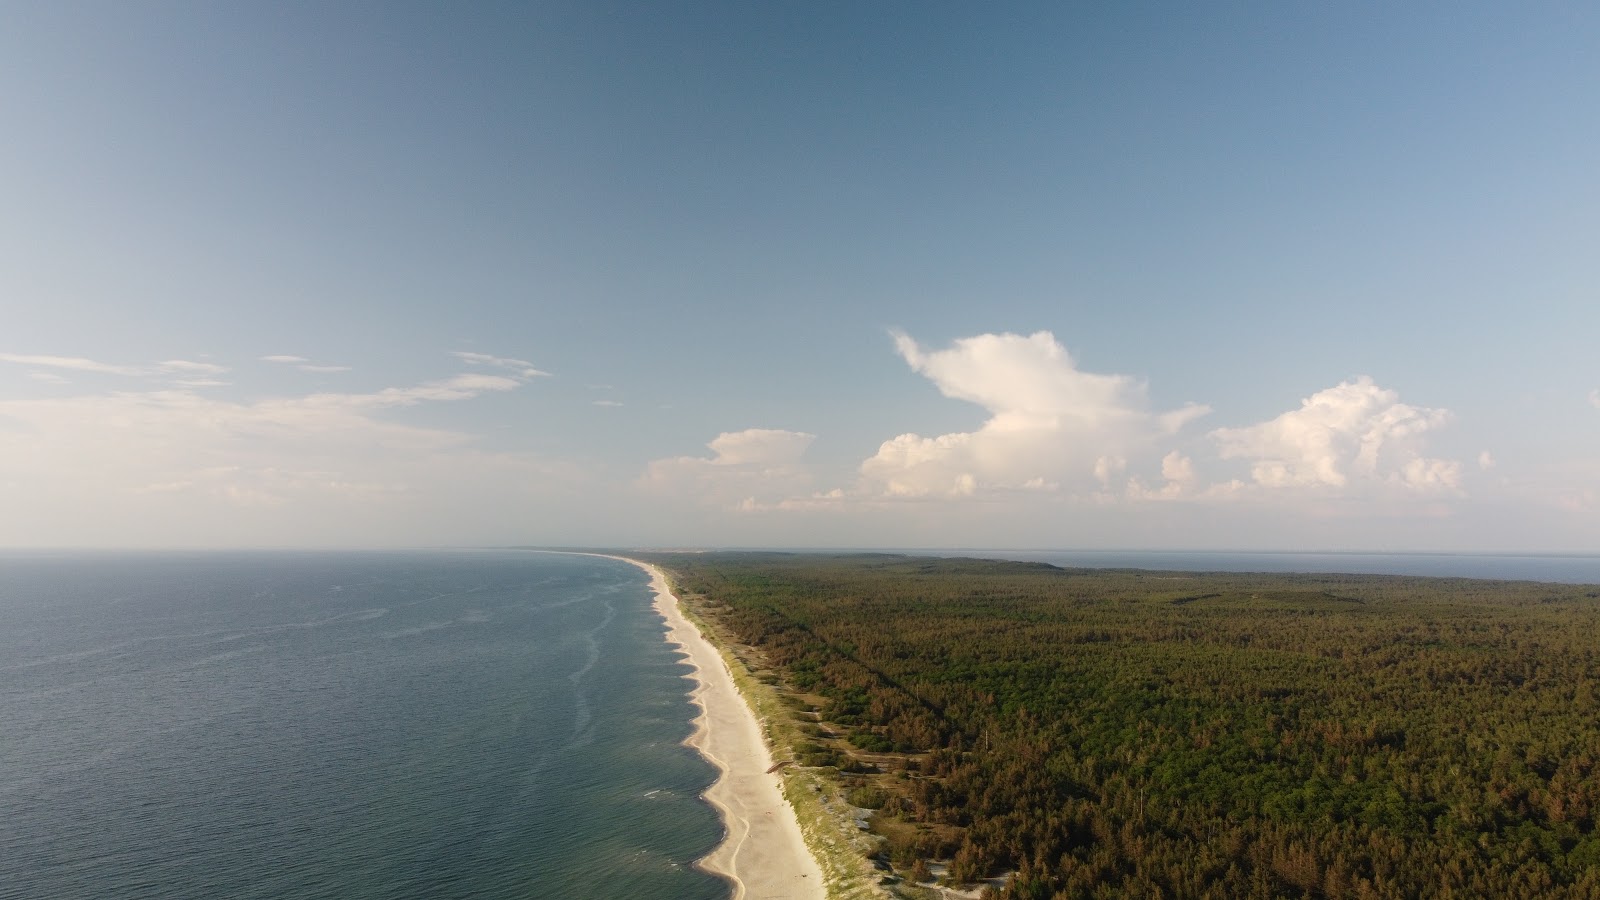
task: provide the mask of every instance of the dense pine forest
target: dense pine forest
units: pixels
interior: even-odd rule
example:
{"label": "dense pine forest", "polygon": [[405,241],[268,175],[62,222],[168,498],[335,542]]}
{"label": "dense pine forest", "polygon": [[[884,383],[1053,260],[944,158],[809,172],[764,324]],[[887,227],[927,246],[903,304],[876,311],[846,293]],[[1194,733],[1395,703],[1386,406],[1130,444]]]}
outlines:
{"label": "dense pine forest", "polygon": [[924,880],[936,860],[950,885],[1011,873],[1001,896],[1013,898],[1166,897],[1215,898],[1600,897],[1600,587],[1378,576],[1302,576],[1063,569],[1037,564],[877,555],[636,554],[666,568],[685,602],[782,693],[800,725],[794,763],[835,769],[853,804],[870,808],[890,881]]}

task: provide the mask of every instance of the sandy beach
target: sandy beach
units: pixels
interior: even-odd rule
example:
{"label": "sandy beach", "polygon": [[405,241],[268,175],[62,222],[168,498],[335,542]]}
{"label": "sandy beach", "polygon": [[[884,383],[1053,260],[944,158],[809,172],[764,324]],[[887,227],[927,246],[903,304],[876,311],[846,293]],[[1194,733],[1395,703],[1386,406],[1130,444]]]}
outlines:
{"label": "sandy beach", "polygon": [[739,693],[719,651],[685,618],[660,569],[636,560],[625,560],[649,572],[656,597],[655,606],[668,622],[668,640],[679,645],[696,671],[691,699],[701,710],[687,743],[719,769],[721,775],[704,796],[718,810],[727,830],[724,841],[699,863],[705,869],[733,882],[735,900],[826,900],[822,871],[806,846],[794,811],[781,794],[781,774],[767,772],[774,764],[757,719]]}

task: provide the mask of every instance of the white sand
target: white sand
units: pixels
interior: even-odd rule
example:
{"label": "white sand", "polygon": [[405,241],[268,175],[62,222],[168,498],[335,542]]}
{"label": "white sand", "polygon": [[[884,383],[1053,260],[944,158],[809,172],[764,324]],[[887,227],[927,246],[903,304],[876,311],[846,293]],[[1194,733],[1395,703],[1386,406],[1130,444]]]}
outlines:
{"label": "white sand", "polygon": [[734,884],[734,900],[826,900],[822,872],[806,846],[794,811],[781,794],[781,774],[766,772],[774,764],[755,714],[742,698],[720,653],[684,616],[660,569],[628,558],[651,575],[656,608],[667,620],[669,641],[677,643],[688,658],[697,684],[690,698],[703,712],[694,720],[695,731],[686,741],[722,772],[704,796],[719,811],[727,830],[724,841],[698,864],[707,871],[726,877]]}

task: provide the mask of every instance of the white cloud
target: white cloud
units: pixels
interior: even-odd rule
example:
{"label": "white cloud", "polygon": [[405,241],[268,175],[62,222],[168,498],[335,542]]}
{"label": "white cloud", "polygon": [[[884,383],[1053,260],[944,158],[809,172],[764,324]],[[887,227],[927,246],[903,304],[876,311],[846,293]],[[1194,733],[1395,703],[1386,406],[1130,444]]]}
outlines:
{"label": "white cloud", "polygon": [[1597,408],[1600,408],[1600,388],[1596,388],[1591,390],[1588,395],[1588,399],[1591,405]]}
{"label": "white cloud", "polygon": [[0,361],[16,363],[25,365],[64,369],[101,374],[110,374],[134,376],[148,374],[149,370],[141,367],[107,364],[84,358],[46,355],[28,355],[5,353],[0,353]]}
{"label": "white cloud", "polygon": [[1169,500],[1187,496],[1192,493],[1197,477],[1192,459],[1175,450],[1168,453],[1162,460],[1161,473],[1165,483],[1159,488],[1146,487],[1142,481],[1136,477],[1129,479],[1127,494],[1130,499],[1141,500]]}
{"label": "white cloud", "polygon": [[716,454],[708,463],[720,466],[755,465],[785,465],[797,462],[815,438],[813,434],[775,429],[749,429],[739,432],[723,433],[706,445]]}
{"label": "white cloud", "polygon": [[104,393],[0,402],[0,506],[18,514],[0,521],[0,543],[209,544],[361,544],[473,539],[459,528],[462,521],[492,523],[502,537],[526,518],[528,492],[564,492],[585,481],[581,472],[521,454],[483,450],[474,434],[404,424],[395,411],[424,402],[458,402],[518,387],[518,379],[468,372],[448,378],[368,393],[326,393],[245,401],[223,400],[190,388]]}
{"label": "white cloud", "polygon": [[1482,450],[1478,457],[1478,464],[1480,469],[1486,471],[1494,467],[1495,459],[1489,450]]}
{"label": "white cloud", "polygon": [[1222,458],[1250,460],[1252,482],[1261,488],[1342,491],[1378,484],[1398,485],[1416,491],[1454,492],[1460,489],[1460,463],[1422,456],[1422,436],[1450,422],[1448,410],[1414,407],[1400,402],[1397,392],[1379,387],[1366,375],[1319,392],[1302,401],[1301,407],[1251,427],[1215,429],[1211,434]]}
{"label": "white cloud", "polygon": [[538,369],[530,362],[518,359],[498,357],[482,353],[462,351],[457,351],[452,354],[471,365],[499,368],[516,372],[521,378],[548,377],[550,373]]}
{"label": "white cloud", "polygon": [[181,378],[175,380],[174,384],[186,387],[214,387],[229,386],[231,382],[210,378]]}
{"label": "white cloud", "polygon": [[263,362],[277,362],[284,365],[292,365],[302,372],[311,372],[320,375],[330,375],[341,372],[349,372],[349,365],[328,365],[316,364],[305,357],[288,354],[272,354],[272,356],[257,357]]}
{"label": "white cloud", "polygon": [[622,402],[606,399],[592,401],[592,405],[603,407],[615,408],[625,406]]}
{"label": "white cloud", "polygon": [[200,375],[215,375],[225,373],[229,371],[228,367],[210,363],[186,360],[169,360],[159,363],[156,367],[157,371],[165,373],[178,373]]}
{"label": "white cloud", "polygon": [[315,364],[308,358],[296,355],[277,354],[258,357],[262,361],[290,365],[301,371],[309,373],[325,374],[340,373],[351,371],[351,367],[342,365],[333,365]]}
{"label": "white cloud", "polygon": [[1096,460],[1092,470],[1094,477],[1102,487],[1109,487],[1113,479],[1126,469],[1127,463],[1126,458],[1119,456],[1101,456]]}
{"label": "white cloud", "polygon": [[1461,482],[1461,467],[1459,462],[1441,459],[1416,457],[1406,461],[1400,471],[1398,481],[1409,488],[1421,491],[1436,491],[1455,492],[1460,490]]}
{"label": "white cloud", "polygon": [[909,432],[888,440],[860,467],[862,492],[870,496],[905,498],[967,497],[990,491],[1035,490],[1042,484],[1084,489],[1108,485],[1112,476],[1126,467],[1129,455],[1148,451],[1156,438],[1174,433],[1209,409],[1195,404],[1162,413],[1149,410],[1145,383],[1131,376],[1082,372],[1052,333],[1040,331],[1032,335],[986,334],[958,340],[948,349],[928,353],[906,334],[894,333],[895,348],[912,369],[930,379],[944,395],[981,405],[991,415],[978,431],[926,437]]}
{"label": "white cloud", "polygon": [[800,459],[815,438],[813,434],[777,429],[747,429],[739,432],[724,432],[706,445],[714,452],[711,457],[679,457],[656,460],[650,463],[640,481],[641,486],[659,492],[691,495],[706,503],[749,509],[804,493],[811,482],[811,474]]}
{"label": "white cloud", "polygon": [[844,490],[837,488],[824,492],[814,493],[805,498],[787,499],[781,502],[780,506],[784,508],[824,508],[836,506],[844,501],[847,495]]}
{"label": "white cloud", "polygon": [[164,361],[151,365],[141,366],[110,364],[80,357],[0,353],[0,361],[36,366],[100,374],[107,374],[133,377],[170,374],[201,375],[215,375],[229,372],[228,367],[212,363],[177,359]]}
{"label": "white cloud", "polygon": [[308,407],[355,409],[410,406],[422,402],[435,402],[471,399],[487,392],[500,392],[513,390],[523,383],[512,377],[474,373],[464,373],[450,378],[402,388],[389,388],[366,394],[340,393],[320,393],[311,395],[297,402]]}
{"label": "white cloud", "polygon": [[44,383],[53,384],[70,384],[70,380],[58,374],[51,372],[46,372],[37,371],[27,373],[27,377],[32,380]]}
{"label": "white cloud", "polygon": [[1162,474],[1168,481],[1183,484],[1191,483],[1196,479],[1192,461],[1177,451],[1172,451],[1163,458],[1162,467]]}

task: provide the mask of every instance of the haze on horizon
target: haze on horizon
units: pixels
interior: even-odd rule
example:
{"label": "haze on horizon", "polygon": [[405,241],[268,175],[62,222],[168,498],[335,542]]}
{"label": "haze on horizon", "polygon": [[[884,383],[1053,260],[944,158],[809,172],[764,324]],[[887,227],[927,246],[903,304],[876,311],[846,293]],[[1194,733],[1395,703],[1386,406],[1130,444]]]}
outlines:
{"label": "haze on horizon", "polygon": [[1237,8],[795,4],[90,4],[12,4],[0,12],[0,105],[6,120],[0,242],[0,547],[354,547],[491,544],[985,547],[1600,552],[1600,226],[1599,8],[1550,4]]}

